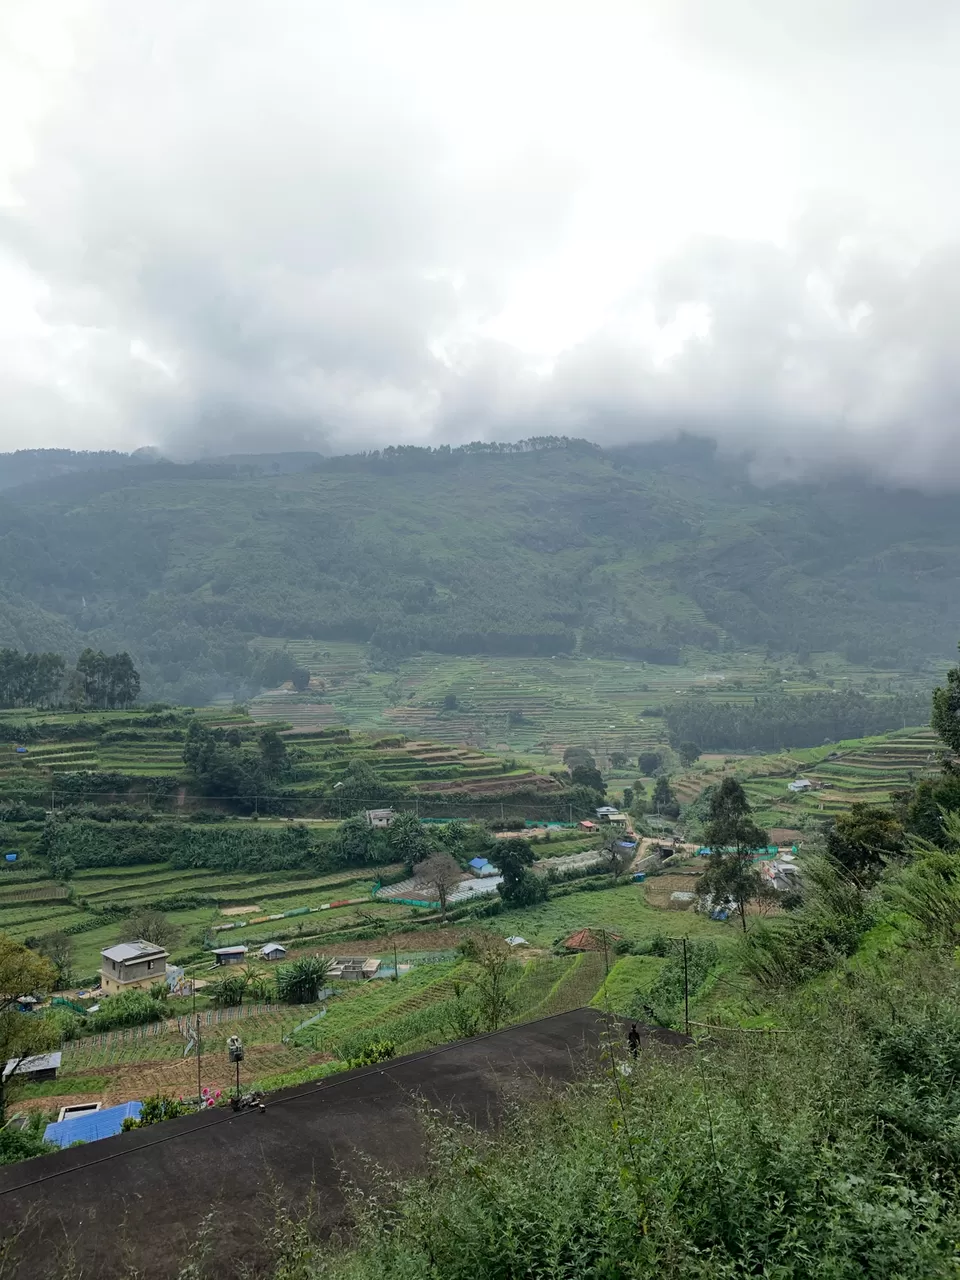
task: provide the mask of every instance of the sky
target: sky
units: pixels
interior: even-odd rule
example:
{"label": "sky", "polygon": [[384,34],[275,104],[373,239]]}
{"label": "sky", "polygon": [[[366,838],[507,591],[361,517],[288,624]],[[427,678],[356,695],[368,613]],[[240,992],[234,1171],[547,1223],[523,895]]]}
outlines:
{"label": "sky", "polygon": [[0,447],[134,448],[154,444],[174,458],[285,448],[346,452],[387,445],[570,434],[613,445],[694,430],[752,455],[758,476],[811,476],[853,470],[889,483],[960,488],[960,182],[953,157],[960,118],[960,5],[950,0],[263,0],[7,0],[0,7]]}

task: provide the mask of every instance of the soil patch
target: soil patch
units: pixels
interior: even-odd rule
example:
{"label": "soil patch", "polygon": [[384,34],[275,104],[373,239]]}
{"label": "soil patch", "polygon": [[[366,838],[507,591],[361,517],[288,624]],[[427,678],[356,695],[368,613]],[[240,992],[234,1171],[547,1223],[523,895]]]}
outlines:
{"label": "soil patch", "polygon": [[234,916],[243,915],[248,913],[253,914],[261,913],[262,909],[259,905],[252,905],[233,906],[221,908],[221,914],[228,916]]}

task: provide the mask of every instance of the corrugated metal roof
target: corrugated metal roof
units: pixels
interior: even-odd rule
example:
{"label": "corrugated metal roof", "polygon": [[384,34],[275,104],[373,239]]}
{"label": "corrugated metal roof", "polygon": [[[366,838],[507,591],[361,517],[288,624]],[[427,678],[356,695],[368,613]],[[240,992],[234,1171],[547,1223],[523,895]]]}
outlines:
{"label": "corrugated metal roof", "polygon": [[110,1108],[48,1124],[44,1133],[44,1140],[65,1148],[78,1141],[90,1142],[116,1135],[122,1131],[123,1120],[129,1117],[139,1118],[142,1107],[140,1101],[131,1101]]}
{"label": "corrugated metal roof", "polygon": [[232,946],[216,949],[213,952],[214,955],[229,954],[247,954],[248,948],[244,945],[239,944]]}
{"label": "corrugated metal roof", "polygon": [[143,940],[138,940],[133,942],[118,944],[101,952],[102,956],[113,961],[120,962],[131,960],[136,958],[167,954],[163,948]]}
{"label": "corrugated metal roof", "polygon": [[63,1054],[59,1051],[50,1053],[30,1056],[20,1060],[13,1058],[7,1061],[3,1070],[2,1077],[4,1081],[12,1074],[27,1074],[39,1071],[60,1069]]}

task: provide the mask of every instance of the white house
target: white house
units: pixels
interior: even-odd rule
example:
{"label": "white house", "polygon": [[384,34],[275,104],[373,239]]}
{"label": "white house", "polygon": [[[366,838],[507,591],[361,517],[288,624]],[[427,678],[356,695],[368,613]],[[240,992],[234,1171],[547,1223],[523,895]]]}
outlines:
{"label": "white house", "polygon": [[813,786],[812,782],[804,778],[798,778],[788,784],[788,790],[795,793],[810,790]]}

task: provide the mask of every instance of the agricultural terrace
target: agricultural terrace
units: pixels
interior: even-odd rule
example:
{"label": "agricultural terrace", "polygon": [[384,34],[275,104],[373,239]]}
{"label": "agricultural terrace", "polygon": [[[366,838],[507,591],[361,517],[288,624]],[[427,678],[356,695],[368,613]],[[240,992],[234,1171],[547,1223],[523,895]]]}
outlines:
{"label": "agricultural terrace", "polygon": [[397,661],[396,670],[380,671],[370,665],[366,645],[262,638],[254,643],[265,651],[281,647],[311,672],[311,688],[302,694],[286,688],[265,693],[251,703],[251,715],[260,720],[282,719],[302,728],[347,725],[357,730],[402,732],[411,738],[520,754],[557,763],[566,744],[586,745],[604,767],[615,750],[636,756],[640,751],[667,745],[661,709],[677,697],[693,693],[721,702],[746,702],[774,690],[794,695],[849,687],[868,693],[927,691],[935,677],[914,672],[876,672],[828,654],[812,654],[809,668],[776,667],[759,651],[720,654],[684,649],[683,666],[660,666],[640,661],[604,659],[582,655],[548,658],[487,658],[426,654]]}
{"label": "agricultural terrace", "polygon": [[[768,756],[708,756],[674,782],[680,802],[689,803],[708,785],[718,782],[723,776],[734,774],[742,780],[759,822],[768,827],[797,827],[806,819],[827,817],[849,808],[853,803],[888,804],[893,794],[938,773],[941,744],[931,729],[913,728],[873,737],[849,740],[806,750],[796,750]],[[788,783],[801,776],[815,785],[809,791],[790,793]]]}
{"label": "agricultural terrace", "polygon": [[272,809],[287,817],[345,817],[332,791],[354,761],[370,767],[385,783],[403,786],[428,809],[444,816],[465,806],[497,817],[502,803],[516,793],[532,801],[561,792],[561,783],[517,760],[493,755],[468,746],[407,739],[401,734],[369,735],[293,724],[288,718],[266,722],[233,708],[208,708],[195,711],[184,709],[156,713],[108,712],[91,714],[0,712],[0,799],[29,800],[49,810],[80,799],[104,803],[125,800],[157,810],[187,814],[198,808],[223,807],[230,797],[206,794],[203,781],[193,776],[182,759],[188,730],[193,722],[238,732],[243,740],[254,741],[262,728],[276,728],[283,737],[289,762]]}

